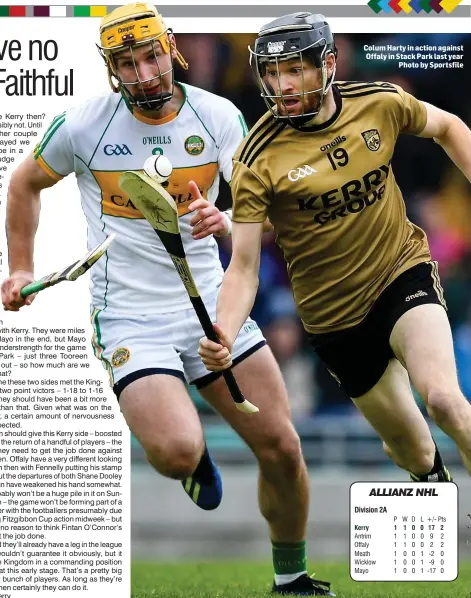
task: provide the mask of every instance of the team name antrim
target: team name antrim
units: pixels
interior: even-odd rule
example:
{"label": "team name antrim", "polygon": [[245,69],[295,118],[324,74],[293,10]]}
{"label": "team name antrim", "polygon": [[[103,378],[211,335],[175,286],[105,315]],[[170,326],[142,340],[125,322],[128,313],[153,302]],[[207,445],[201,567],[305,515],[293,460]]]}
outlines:
{"label": "team name antrim", "polygon": [[390,168],[389,165],[383,165],[379,168],[368,172],[360,179],[347,181],[341,188],[334,188],[318,196],[313,196],[307,199],[298,199],[299,210],[322,210],[315,214],[314,221],[321,225],[325,225],[328,221],[346,217],[350,214],[358,213],[367,207],[382,199],[384,196],[386,186],[384,182],[388,176]]}
{"label": "team name antrim", "polygon": [[370,491],[369,496],[439,496],[436,488],[374,488]]}

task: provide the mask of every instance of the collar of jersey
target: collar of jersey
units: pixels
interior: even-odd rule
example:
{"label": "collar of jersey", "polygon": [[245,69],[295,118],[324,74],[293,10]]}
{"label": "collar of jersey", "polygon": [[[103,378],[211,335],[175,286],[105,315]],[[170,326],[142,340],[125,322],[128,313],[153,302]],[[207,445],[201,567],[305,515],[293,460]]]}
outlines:
{"label": "collar of jersey", "polygon": [[324,123],[308,125],[297,128],[296,130],[300,132],[311,132],[318,131],[326,129],[332,125],[336,121],[340,114],[342,109],[342,104],[343,104],[341,95],[338,89],[333,83],[332,88],[334,99],[336,105],[336,109],[333,115],[326,121]]}
{"label": "collar of jersey", "polygon": [[139,121],[149,125],[162,125],[172,121],[177,117],[187,100],[187,95],[186,91],[185,86],[175,81],[175,85],[178,85],[183,92],[184,100],[178,111],[173,112],[164,117],[160,118],[150,118],[138,113],[133,111],[132,106],[126,102],[127,107],[129,108],[135,118]]}

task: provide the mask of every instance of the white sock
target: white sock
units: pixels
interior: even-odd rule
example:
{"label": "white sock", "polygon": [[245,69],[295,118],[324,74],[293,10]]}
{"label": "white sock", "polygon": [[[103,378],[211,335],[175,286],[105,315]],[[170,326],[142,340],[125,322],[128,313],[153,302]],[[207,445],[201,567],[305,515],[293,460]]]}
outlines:
{"label": "white sock", "polygon": [[276,585],[282,585],[287,584],[292,582],[302,575],[307,573],[307,571],[303,571],[292,574],[280,574],[282,575],[275,574],[275,581]]}

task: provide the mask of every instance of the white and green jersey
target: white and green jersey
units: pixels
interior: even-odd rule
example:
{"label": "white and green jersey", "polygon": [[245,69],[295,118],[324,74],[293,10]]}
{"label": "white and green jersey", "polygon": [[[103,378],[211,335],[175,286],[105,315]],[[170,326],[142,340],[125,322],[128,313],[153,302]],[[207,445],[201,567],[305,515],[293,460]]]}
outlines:
{"label": "white and green jersey", "polygon": [[177,202],[182,236],[189,263],[201,295],[213,291],[221,281],[223,272],[219,261],[217,244],[213,236],[198,240],[192,238],[188,205],[193,200],[188,191],[188,182],[194,179],[206,200],[214,203],[218,194],[220,172],[227,182],[231,180],[232,158],[247,130],[241,112],[228,100],[192,86],[180,84],[186,99],[179,111],[159,120],[151,120],[132,112],[120,95],[111,93],[93,99],[56,117],[35,150],[35,159],[51,177],[58,180],[72,173],[76,174],[83,209],[88,222],[88,242],[91,249],[112,232],[116,233],[116,239],[103,258],[91,270],[92,303],[95,308],[121,313],[164,313],[190,307],[187,294],[172,262],[155,232],[118,185],[119,176],[126,170],[142,171],[145,160],[153,154],[162,153],[170,160],[174,168],[167,189]]}

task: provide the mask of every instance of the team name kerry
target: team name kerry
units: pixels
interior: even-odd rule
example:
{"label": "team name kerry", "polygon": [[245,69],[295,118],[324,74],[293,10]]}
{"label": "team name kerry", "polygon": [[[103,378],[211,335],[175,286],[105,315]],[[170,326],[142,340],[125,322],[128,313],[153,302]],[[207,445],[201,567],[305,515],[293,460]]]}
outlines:
{"label": "team name kerry", "polygon": [[323,210],[317,212],[314,217],[314,221],[321,225],[325,225],[328,221],[346,217],[350,214],[358,213],[367,207],[382,199],[385,192],[385,181],[389,175],[390,165],[383,165],[376,169],[368,172],[360,179],[351,180],[347,182],[339,188],[334,188],[320,195],[311,197],[307,199],[298,199],[299,210]]}

